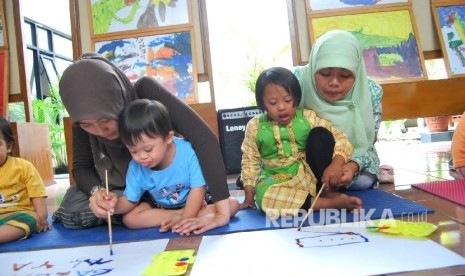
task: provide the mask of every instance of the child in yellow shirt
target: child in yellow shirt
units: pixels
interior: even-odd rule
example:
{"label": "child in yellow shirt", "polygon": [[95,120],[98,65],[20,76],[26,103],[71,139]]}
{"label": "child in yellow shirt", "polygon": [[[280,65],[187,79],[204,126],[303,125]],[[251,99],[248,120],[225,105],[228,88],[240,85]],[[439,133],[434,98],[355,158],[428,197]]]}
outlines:
{"label": "child in yellow shirt", "polygon": [[47,221],[46,190],[43,182],[36,168],[29,162],[23,159],[10,156],[14,142],[12,131],[9,123],[4,117],[0,116],[0,200],[0,244],[26,238],[36,232],[43,232],[52,228]]}

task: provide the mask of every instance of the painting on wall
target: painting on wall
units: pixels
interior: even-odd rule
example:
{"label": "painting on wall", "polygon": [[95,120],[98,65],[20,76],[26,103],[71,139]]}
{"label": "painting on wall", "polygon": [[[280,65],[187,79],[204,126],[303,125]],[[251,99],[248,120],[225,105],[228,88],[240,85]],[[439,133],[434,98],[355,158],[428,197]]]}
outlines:
{"label": "painting on wall", "polygon": [[7,31],[5,21],[6,19],[4,10],[5,6],[4,1],[2,0],[0,0],[0,49],[6,48],[8,46],[7,39]]}
{"label": "painting on wall", "polygon": [[308,9],[312,11],[329,10],[341,9],[350,8],[364,8],[372,6],[380,6],[388,4],[395,4],[410,3],[411,0],[307,0],[307,5]]}
{"label": "painting on wall", "polygon": [[5,53],[0,53],[0,115],[6,117],[7,113],[8,99],[8,69],[7,54]]}
{"label": "painting on wall", "polygon": [[433,14],[435,21],[436,27],[440,41],[446,67],[449,77],[454,77],[463,76],[465,73],[465,1],[458,1],[463,3],[458,5],[456,0],[454,4],[450,3],[446,4],[433,3],[432,6]]}
{"label": "painting on wall", "polygon": [[0,47],[4,47],[5,46],[4,37],[4,29],[3,31],[4,27],[3,20],[3,15],[0,15]]}
{"label": "painting on wall", "polygon": [[189,13],[191,0],[89,0],[91,9],[90,15],[91,19],[91,25],[93,28],[93,35],[99,35],[117,32],[142,31],[145,29],[162,29],[171,28],[177,25],[184,25],[189,24],[190,20]]}
{"label": "painting on wall", "polygon": [[195,56],[193,56],[193,35],[188,31],[154,35],[131,38],[123,38],[114,40],[94,42],[94,48],[95,52],[107,58],[125,73],[132,82],[143,76],[148,76],[157,80],[173,94],[188,104],[198,103]]}
{"label": "painting on wall", "polygon": [[383,11],[359,14],[353,14],[336,16],[320,17],[313,17],[309,19],[309,30],[312,43],[321,35],[330,30],[339,29],[348,31],[355,35],[362,45],[363,49],[363,55],[368,75],[380,83],[411,81],[415,79],[421,80],[426,78],[423,54],[420,48],[413,23],[410,9],[400,9],[402,10]]}

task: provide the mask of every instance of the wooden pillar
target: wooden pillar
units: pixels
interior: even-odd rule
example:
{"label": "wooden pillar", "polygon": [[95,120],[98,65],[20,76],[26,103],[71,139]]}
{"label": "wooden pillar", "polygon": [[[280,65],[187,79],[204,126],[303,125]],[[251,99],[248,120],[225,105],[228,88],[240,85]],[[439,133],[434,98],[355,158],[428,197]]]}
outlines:
{"label": "wooden pillar", "polygon": [[46,124],[28,122],[24,123],[11,122],[11,127],[15,138],[15,142],[12,155],[16,157],[19,157],[29,161],[36,167],[45,185],[55,184],[52,160],[48,125]]}

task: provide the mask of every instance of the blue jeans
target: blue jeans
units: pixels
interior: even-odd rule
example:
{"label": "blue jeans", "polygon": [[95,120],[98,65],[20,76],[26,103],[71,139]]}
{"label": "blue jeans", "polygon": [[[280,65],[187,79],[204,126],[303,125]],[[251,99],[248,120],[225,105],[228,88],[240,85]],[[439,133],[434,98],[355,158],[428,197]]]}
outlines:
{"label": "blue jeans", "polygon": [[377,181],[377,175],[369,173],[370,172],[361,172],[359,176],[354,179],[346,188],[346,190],[350,190],[354,191],[359,190],[365,190],[372,187]]}

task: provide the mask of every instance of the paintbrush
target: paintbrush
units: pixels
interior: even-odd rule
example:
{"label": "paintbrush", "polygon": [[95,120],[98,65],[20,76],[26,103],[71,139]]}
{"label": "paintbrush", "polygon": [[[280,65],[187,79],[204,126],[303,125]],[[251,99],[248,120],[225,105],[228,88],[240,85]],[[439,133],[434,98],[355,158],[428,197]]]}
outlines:
{"label": "paintbrush", "polygon": [[314,199],[314,200],[309,209],[307,213],[304,217],[297,230],[300,231],[302,227],[303,224],[313,210],[313,208],[315,204],[322,192],[324,188],[325,184],[323,183],[318,193]]}
{"label": "paintbrush", "polygon": [[[112,230],[111,215],[110,211],[107,211],[108,228],[109,234],[110,256],[111,255],[113,255],[112,244]],[[105,170],[105,179],[106,191],[107,195],[109,195],[108,178],[108,172],[109,171]]]}

